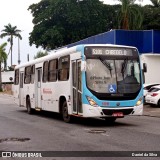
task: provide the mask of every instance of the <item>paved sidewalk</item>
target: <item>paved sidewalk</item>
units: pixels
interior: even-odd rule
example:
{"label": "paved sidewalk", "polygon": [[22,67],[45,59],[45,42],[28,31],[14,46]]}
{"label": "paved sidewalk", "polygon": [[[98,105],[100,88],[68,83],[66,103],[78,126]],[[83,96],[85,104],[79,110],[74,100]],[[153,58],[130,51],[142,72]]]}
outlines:
{"label": "paved sidewalk", "polygon": [[160,119],[160,107],[155,105],[144,105],[144,110],[143,115],[148,116],[155,117],[159,117]]}

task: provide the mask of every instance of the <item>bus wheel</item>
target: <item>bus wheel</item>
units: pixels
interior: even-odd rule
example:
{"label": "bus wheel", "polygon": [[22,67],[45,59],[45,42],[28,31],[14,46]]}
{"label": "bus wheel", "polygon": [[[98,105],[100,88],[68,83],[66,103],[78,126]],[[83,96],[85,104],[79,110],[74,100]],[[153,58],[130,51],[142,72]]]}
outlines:
{"label": "bus wheel", "polygon": [[32,114],[33,113],[33,109],[31,107],[30,98],[28,97],[26,102],[27,112],[28,114]]}
{"label": "bus wheel", "polygon": [[66,103],[66,100],[63,104],[62,109],[62,113],[64,122],[69,123],[71,121],[71,117],[68,113],[67,101]]}
{"label": "bus wheel", "polygon": [[160,100],[159,98],[157,105],[160,107]]}
{"label": "bus wheel", "polygon": [[113,124],[116,120],[116,118],[114,117],[106,117],[105,120],[107,124]]}

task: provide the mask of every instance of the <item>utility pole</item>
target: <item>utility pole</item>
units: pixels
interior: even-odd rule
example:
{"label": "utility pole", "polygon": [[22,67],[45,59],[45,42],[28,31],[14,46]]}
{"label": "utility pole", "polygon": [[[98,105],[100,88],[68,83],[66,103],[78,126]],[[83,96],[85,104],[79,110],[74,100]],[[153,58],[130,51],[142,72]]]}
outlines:
{"label": "utility pole", "polygon": [[29,54],[27,54],[27,60],[29,63]]}
{"label": "utility pole", "polygon": [[18,36],[18,63],[19,65],[21,61],[20,60],[20,41]]}

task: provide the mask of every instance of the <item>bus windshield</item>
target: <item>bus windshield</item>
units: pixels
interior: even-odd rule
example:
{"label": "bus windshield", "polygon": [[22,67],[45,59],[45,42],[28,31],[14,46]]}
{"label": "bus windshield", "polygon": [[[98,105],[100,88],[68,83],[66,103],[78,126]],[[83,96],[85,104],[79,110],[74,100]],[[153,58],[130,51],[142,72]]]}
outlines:
{"label": "bus windshield", "polygon": [[139,61],[138,58],[134,59],[129,58],[123,59],[114,59],[116,58],[110,59],[98,57],[97,58],[93,57],[95,58],[89,58],[86,60],[87,64],[86,74],[87,84],[88,88],[92,91],[99,93],[122,94],[125,93],[135,93],[139,91],[141,86],[140,67]]}

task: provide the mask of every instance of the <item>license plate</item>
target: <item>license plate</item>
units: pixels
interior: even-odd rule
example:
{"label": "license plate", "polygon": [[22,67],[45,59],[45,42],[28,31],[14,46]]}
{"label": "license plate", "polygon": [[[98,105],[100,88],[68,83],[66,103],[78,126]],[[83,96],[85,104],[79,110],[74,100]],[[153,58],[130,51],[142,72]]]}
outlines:
{"label": "license plate", "polygon": [[111,115],[114,117],[124,117],[124,116],[122,112],[116,112]]}

